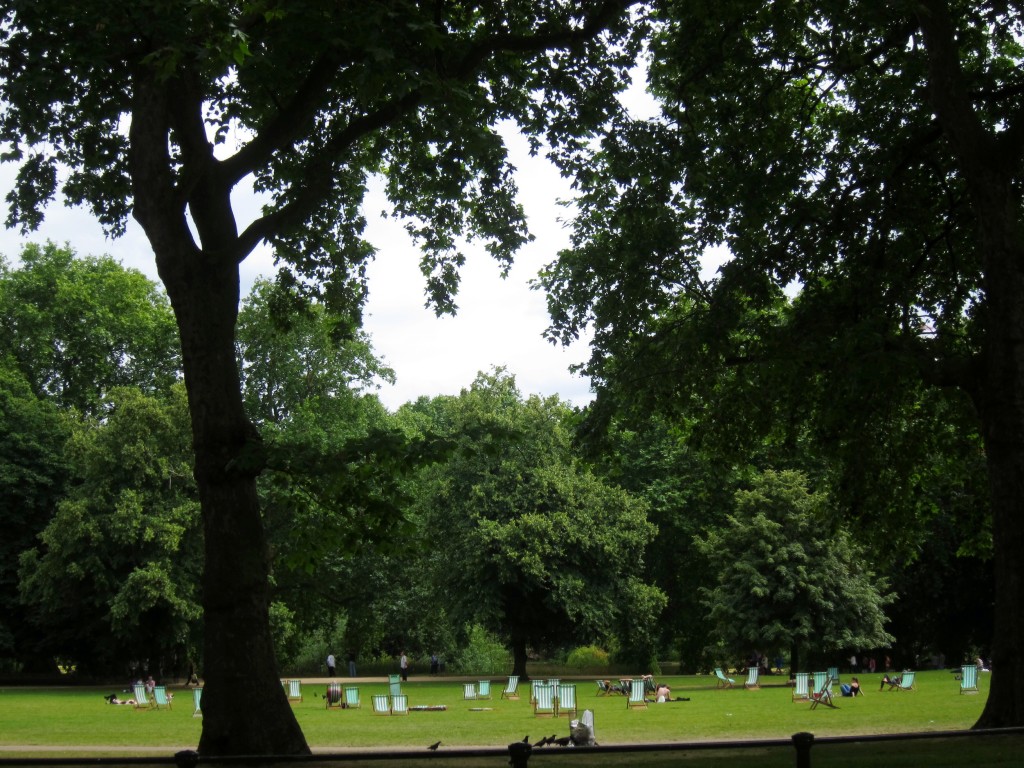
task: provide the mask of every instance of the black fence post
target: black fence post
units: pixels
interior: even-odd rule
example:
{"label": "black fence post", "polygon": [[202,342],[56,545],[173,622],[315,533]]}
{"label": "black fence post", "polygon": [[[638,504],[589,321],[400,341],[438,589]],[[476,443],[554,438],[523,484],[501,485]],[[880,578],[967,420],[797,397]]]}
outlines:
{"label": "black fence post", "polygon": [[814,739],[814,734],[807,732],[801,732],[793,735],[791,739],[796,750],[796,768],[811,768],[811,761],[810,752]]}
{"label": "black fence post", "polygon": [[510,765],[514,768],[527,768],[529,759],[532,751],[532,746],[527,742],[516,742],[508,745],[510,757]]}

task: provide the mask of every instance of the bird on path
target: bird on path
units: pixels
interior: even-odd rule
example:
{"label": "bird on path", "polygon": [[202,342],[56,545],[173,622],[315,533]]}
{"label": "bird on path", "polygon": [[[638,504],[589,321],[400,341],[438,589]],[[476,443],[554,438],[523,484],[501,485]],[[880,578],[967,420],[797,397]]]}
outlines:
{"label": "bird on path", "polygon": [[547,737],[543,737],[541,740],[531,746],[535,747],[533,748],[537,748],[545,746],[548,742],[548,741]]}
{"label": "bird on path", "polygon": [[441,744],[443,742],[439,741],[438,741],[428,746],[427,749],[432,751],[436,751]]}
{"label": "bird on path", "polygon": [[523,737],[522,743],[529,743],[529,736],[527,735]]}
{"label": "bird on path", "polygon": [[552,742],[564,747],[568,746],[571,741],[571,737],[565,737],[559,738]]}

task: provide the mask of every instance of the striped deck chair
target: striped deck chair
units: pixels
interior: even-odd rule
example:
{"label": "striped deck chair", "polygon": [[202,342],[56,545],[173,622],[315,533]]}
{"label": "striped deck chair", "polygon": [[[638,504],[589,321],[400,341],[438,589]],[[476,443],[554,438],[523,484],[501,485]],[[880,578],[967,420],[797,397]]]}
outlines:
{"label": "striped deck chair", "polygon": [[490,699],[491,695],[490,688],[491,684],[491,680],[482,680],[478,682],[476,698],[479,699]]}
{"label": "striped deck chair", "polygon": [[401,678],[399,674],[389,674],[389,694],[393,696],[401,694]]}
{"label": "striped deck chair", "polygon": [[287,697],[290,702],[295,701],[302,702],[301,681],[296,679],[291,679],[289,680],[283,680],[282,684],[286,691]]}
{"label": "striped deck chair", "polygon": [[324,697],[327,709],[334,707],[341,708],[342,702],[342,695],[341,684],[334,682],[328,683]]}
{"label": "striped deck chair", "polygon": [[557,707],[556,716],[560,716],[563,714],[570,717],[574,717],[577,713],[576,694],[576,684],[559,684],[558,689]]}
{"label": "striped deck chair", "polygon": [[344,688],[344,701],[347,708],[361,708],[361,702],[358,687],[352,686],[348,686]]}
{"label": "striped deck chair", "polygon": [[627,700],[627,709],[631,709],[634,707],[640,707],[647,708],[646,694],[644,683],[642,679],[638,678],[631,681],[629,697]]}
{"label": "striped deck chair", "polygon": [[838,683],[840,678],[839,677],[839,667],[827,667],[827,673],[834,683]]}
{"label": "striped deck chair", "polygon": [[916,690],[915,685],[915,680],[916,672],[911,670],[904,670],[896,683],[896,689],[909,691],[912,690]]}
{"label": "striped deck chair", "polygon": [[809,690],[809,674],[805,672],[799,672],[795,674],[794,685],[792,692],[792,701],[801,700],[808,700],[810,695]]}
{"label": "striped deck chair", "polygon": [[140,683],[133,686],[135,704],[134,708],[137,710],[147,710],[153,708],[153,702],[151,698],[148,694],[145,685]]}
{"label": "striped deck chair", "polygon": [[962,666],[962,674],[960,682],[960,694],[975,694],[979,693],[978,682],[978,670],[976,665],[972,664]]}
{"label": "striped deck chair", "polygon": [[153,692],[153,706],[157,709],[164,707],[171,710],[173,696],[168,694],[165,686],[155,686]]}
{"label": "striped deck chair", "polygon": [[530,699],[531,703],[535,703],[537,699],[537,689],[541,686],[547,685],[544,681],[540,680],[531,680],[531,697]]}
{"label": "striped deck chair", "polygon": [[393,715],[408,715],[410,711],[409,709],[408,698],[408,694],[397,694],[391,696],[391,711]]}
{"label": "striped deck chair", "polygon": [[613,693],[611,685],[609,681],[605,680],[596,680],[597,690],[597,694],[595,695],[604,696],[610,695]]}
{"label": "striped deck chair", "polygon": [[510,675],[505,688],[502,692],[500,698],[503,698],[511,700],[519,700],[518,690],[519,676],[517,675]]}
{"label": "striped deck chair", "polygon": [[372,697],[373,713],[379,715],[390,715],[391,711],[389,701],[389,696],[386,694],[374,694]]}
{"label": "striped deck chair", "polygon": [[744,683],[744,689],[753,690],[759,689],[759,667],[754,666],[748,669],[747,679]]}
{"label": "striped deck chair", "polygon": [[732,688],[734,684],[735,680],[726,676],[723,672],[721,668],[715,668],[714,672],[716,679],[716,688]]}
{"label": "striped deck chair", "polygon": [[555,693],[553,688],[549,685],[542,683],[534,687],[534,716],[555,716],[556,712]]}
{"label": "striped deck chair", "polygon": [[473,683],[464,683],[464,699],[469,700],[474,700],[477,698],[476,685]]}
{"label": "striped deck chair", "polygon": [[193,717],[202,717],[201,701],[203,688],[193,688],[193,700],[194,708]]}
{"label": "striped deck chair", "polygon": [[826,680],[830,678],[827,672],[814,672],[812,675],[812,680],[811,693],[812,697],[815,692],[822,690],[823,687]]}

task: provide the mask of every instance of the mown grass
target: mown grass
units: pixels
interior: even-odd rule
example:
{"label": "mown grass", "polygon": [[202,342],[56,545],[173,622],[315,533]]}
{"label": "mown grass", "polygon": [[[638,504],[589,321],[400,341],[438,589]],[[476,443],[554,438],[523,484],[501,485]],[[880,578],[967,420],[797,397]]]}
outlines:
{"label": "mown grass", "polygon": [[[977,719],[987,698],[989,675],[982,676],[980,695],[961,695],[953,675],[945,671],[918,673],[918,690],[909,692],[878,692],[880,675],[860,675],[865,695],[857,698],[837,698],[835,710],[792,701],[789,687],[771,684],[783,678],[768,678],[761,690],[716,690],[710,676],[667,677],[675,695],[690,699],[630,711],[623,696],[597,696],[593,679],[576,680],[580,707],[594,710],[597,738],[601,745],[788,739],[794,732],[809,731],[818,737],[967,730]],[[445,712],[414,712],[401,718],[373,715],[369,696],[387,691],[386,681],[359,684],[364,707],[357,710],[326,710],[322,697],[325,684],[303,684],[304,700],[292,706],[309,743],[317,751],[393,748],[421,749],[440,739],[444,750],[477,747],[504,747],[527,736],[532,743],[549,734],[568,735],[568,718],[536,718],[529,702],[529,686],[521,686],[519,702],[499,699],[502,682],[495,681],[490,701],[465,701],[461,683],[414,679],[404,686],[412,705],[446,705]],[[0,756],[119,755],[166,753],[197,746],[202,718],[193,718],[191,692],[179,689],[172,710],[134,712],[131,707],[106,705],[102,697],[112,689],[86,688],[32,689],[0,688],[0,746],[8,748]],[[943,763],[921,761],[922,743],[814,746],[815,765],[867,765],[883,750],[886,767]],[[793,748],[688,753],[687,764],[722,764],[793,765]],[[952,740],[955,746],[934,745],[936,759],[962,756],[963,749],[988,750],[973,765],[999,765],[1000,754],[1014,750],[989,738]],[[609,754],[588,756],[587,765],[629,765],[638,759]],[[531,764],[561,766],[560,749],[535,750]],[[661,765],[658,752],[641,756],[645,766]],[[674,751],[672,765],[683,757]],[[1017,760],[1022,740],[1016,740]]]}

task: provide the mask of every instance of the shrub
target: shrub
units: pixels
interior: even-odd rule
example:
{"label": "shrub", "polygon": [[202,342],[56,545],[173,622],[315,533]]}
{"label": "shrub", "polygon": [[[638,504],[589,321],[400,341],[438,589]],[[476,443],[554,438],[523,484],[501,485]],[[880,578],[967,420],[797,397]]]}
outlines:
{"label": "shrub", "polygon": [[505,674],[512,667],[511,655],[507,648],[492,634],[479,625],[474,625],[469,629],[467,646],[460,652],[452,665],[452,671],[463,674]]}
{"label": "shrub", "polygon": [[610,658],[608,652],[594,645],[589,645],[574,649],[567,655],[566,666],[581,671],[587,670],[592,671],[598,671],[607,670]]}

